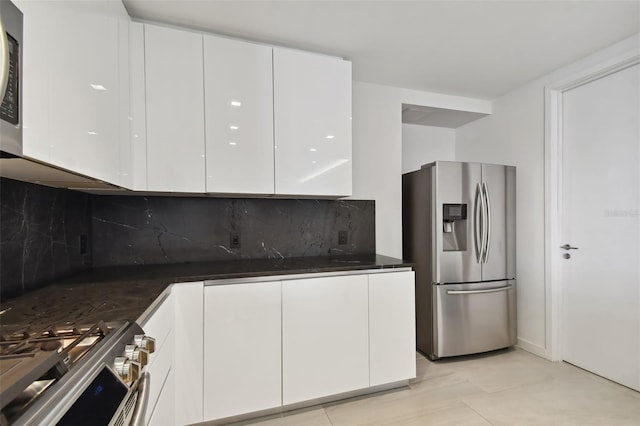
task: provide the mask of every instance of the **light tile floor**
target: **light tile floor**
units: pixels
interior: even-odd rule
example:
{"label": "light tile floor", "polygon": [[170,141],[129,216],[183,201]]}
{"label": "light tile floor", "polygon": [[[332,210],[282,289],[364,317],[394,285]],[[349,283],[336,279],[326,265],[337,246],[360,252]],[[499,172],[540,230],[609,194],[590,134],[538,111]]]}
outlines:
{"label": "light tile floor", "polygon": [[407,388],[344,401],[244,423],[263,426],[302,426],[403,425],[492,425],[496,426],[509,425],[562,426],[567,425],[640,426],[640,393],[616,384],[566,363],[552,363],[520,349],[511,349],[492,353],[432,362],[417,354],[417,376]]}

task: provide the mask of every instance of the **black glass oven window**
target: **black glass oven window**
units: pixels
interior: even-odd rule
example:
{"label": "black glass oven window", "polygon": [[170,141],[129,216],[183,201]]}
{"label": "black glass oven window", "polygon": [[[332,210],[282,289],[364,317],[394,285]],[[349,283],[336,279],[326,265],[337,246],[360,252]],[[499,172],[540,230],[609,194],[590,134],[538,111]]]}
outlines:
{"label": "black glass oven window", "polygon": [[68,425],[72,426],[83,425],[90,425],[95,426],[104,425],[108,425],[127,393],[128,389],[106,366],[98,375],[82,394],[59,422],[58,425]]}
{"label": "black glass oven window", "polygon": [[19,124],[19,47],[18,43],[11,35],[7,34],[9,55],[9,73],[6,91],[0,107],[0,118],[3,120],[15,125]]}

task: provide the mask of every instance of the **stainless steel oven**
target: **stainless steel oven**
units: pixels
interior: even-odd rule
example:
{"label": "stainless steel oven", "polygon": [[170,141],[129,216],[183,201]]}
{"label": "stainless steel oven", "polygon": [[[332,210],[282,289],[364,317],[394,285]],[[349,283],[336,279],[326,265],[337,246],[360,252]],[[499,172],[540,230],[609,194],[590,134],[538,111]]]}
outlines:
{"label": "stainless steel oven", "polygon": [[4,156],[22,156],[22,82],[23,16],[20,10],[9,0],[1,0],[0,5],[0,100],[2,100],[0,107],[0,153]]}
{"label": "stainless steel oven", "polygon": [[0,355],[0,401],[2,405],[0,425],[112,425],[121,426],[142,424],[146,407],[149,376],[144,369],[149,355],[155,348],[155,341],[146,335],[136,323],[108,324],[100,322],[92,326],[66,329],[62,326],[48,328],[37,333],[3,335],[0,344],[2,351]]}

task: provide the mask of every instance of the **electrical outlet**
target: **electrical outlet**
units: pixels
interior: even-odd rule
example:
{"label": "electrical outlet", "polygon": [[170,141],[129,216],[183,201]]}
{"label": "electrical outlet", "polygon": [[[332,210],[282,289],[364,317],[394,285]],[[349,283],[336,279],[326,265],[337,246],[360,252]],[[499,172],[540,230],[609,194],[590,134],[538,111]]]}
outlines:
{"label": "electrical outlet", "polygon": [[338,245],[346,245],[347,243],[348,235],[347,231],[339,231],[338,234]]}
{"label": "electrical outlet", "polygon": [[79,252],[81,255],[87,253],[87,238],[85,234],[81,234],[79,237]]}
{"label": "electrical outlet", "polygon": [[233,233],[230,233],[230,248],[241,248],[240,238],[240,234],[235,232],[231,232]]}

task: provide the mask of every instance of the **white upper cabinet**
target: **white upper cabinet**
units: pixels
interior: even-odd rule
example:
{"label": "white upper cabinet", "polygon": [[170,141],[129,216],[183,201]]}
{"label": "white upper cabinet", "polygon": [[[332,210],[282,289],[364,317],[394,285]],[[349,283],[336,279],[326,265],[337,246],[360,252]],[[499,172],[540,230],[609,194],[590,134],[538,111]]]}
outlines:
{"label": "white upper cabinet", "polygon": [[129,86],[130,114],[129,139],[129,149],[122,153],[122,160],[129,168],[129,175],[122,185],[130,189],[147,191],[147,155],[146,122],[146,100],[145,81],[144,24],[131,21],[129,29]]}
{"label": "white upper cabinet", "polygon": [[351,63],[338,58],[274,47],[274,107],[275,129],[275,193],[285,195],[347,196],[352,194],[351,108]]}
{"label": "white upper cabinet", "polygon": [[207,192],[230,193],[273,194],[274,188],[273,113],[272,47],[212,36],[204,36],[204,52],[205,106]]}
{"label": "white upper cabinet", "polygon": [[23,51],[24,155],[72,171],[115,184],[120,184],[123,173],[120,160],[121,143],[128,144],[128,100],[122,98],[128,96],[128,53],[127,46],[129,18],[120,0],[73,2],[16,1],[24,15],[24,46],[29,46]]}
{"label": "white upper cabinet", "polygon": [[204,193],[205,187],[204,101],[202,35],[153,25],[145,25],[145,72],[146,94],[147,182],[148,190],[155,191]]}

